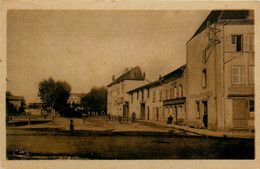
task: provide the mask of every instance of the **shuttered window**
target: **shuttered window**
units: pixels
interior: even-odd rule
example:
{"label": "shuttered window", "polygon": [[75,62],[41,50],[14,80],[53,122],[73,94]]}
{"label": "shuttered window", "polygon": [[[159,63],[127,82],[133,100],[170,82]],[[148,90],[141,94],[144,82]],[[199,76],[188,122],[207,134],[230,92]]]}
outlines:
{"label": "shuttered window", "polygon": [[160,98],[159,101],[162,101],[162,90],[158,91],[161,93],[159,93],[160,97],[159,95]]}
{"label": "shuttered window", "polygon": [[254,51],[254,35],[252,34],[244,34],[244,38],[243,49],[244,52],[250,52]]}
{"label": "shuttered window", "polygon": [[173,99],[173,88],[171,86],[170,91],[170,99]]}
{"label": "shuttered window", "polygon": [[249,84],[254,84],[255,79],[254,78],[254,66],[249,66]]}
{"label": "shuttered window", "polygon": [[196,118],[199,119],[200,119],[200,103],[201,102],[197,101],[195,102],[196,106],[195,109],[196,107]]}
{"label": "shuttered window", "polygon": [[244,74],[244,67],[240,66],[233,66],[232,69],[232,84],[244,84],[244,77],[245,79]]}

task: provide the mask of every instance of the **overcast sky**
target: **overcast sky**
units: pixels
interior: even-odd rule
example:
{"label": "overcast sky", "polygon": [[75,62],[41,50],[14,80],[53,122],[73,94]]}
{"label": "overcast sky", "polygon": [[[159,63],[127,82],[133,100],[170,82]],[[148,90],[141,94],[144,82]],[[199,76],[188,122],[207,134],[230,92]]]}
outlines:
{"label": "overcast sky", "polygon": [[65,80],[70,84],[74,93],[88,92],[92,86],[104,86],[110,83],[112,79],[112,75],[120,76],[126,67],[134,67],[138,65],[146,72],[147,79],[152,81],[157,79],[160,74],[164,75],[172,71],[182,65],[186,63],[186,43],[192,36],[210,12],[208,11],[103,11],[99,10],[85,11],[40,10],[17,10],[8,12],[7,23],[7,77],[8,79],[7,90],[11,91],[13,95],[20,95],[25,97],[27,103],[37,101],[38,83],[44,79],[52,77],[56,80]]}

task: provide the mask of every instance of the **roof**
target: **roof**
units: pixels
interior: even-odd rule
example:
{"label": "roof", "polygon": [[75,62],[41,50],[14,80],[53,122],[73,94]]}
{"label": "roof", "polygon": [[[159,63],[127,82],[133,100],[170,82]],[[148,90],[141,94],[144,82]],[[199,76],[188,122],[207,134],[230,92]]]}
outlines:
{"label": "roof", "polygon": [[83,93],[70,93],[70,97],[77,97],[81,98],[82,97],[86,94]]}
{"label": "roof", "polygon": [[179,78],[182,77],[184,72],[186,68],[186,65],[184,65],[171,72],[162,77],[163,81],[165,82],[163,83],[170,81],[170,80],[174,80]]}
{"label": "roof", "polygon": [[[131,69],[128,71],[124,73],[116,79],[111,83],[108,85],[106,86],[108,87],[112,85],[120,82],[126,80],[144,80],[144,78],[143,77],[139,66],[135,66],[137,67]],[[136,72],[140,75],[139,76],[133,77],[130,75],[135,72]]]}
{"label": "roof", "polygon": [[249,10],[214,10],[210,12],[210,13],[194,34],[189,41],[199,34],[200,33],[207,28],[207,22],[211,23],[209,24],[211,25],[216,22],[220,20],[224,20],[241,19],[247,19],[247,18],[249,14]]}
{"label": "roof", "polygon": [[161,84],[161,80],[157,80],[157,81],[152,82],[148,84],[142,86],[129,91],[126,93],[131,93],[147,88],[149,88],[157,86]]}
{"label": "roof", "polygon": [[157,86],[167,82],[171,80],[174,80],[179,78],[182,77],[186,67],[186,65],[184,65],[180,67],[160,78],[160,79],[150,83],[134,89],[127,92],[127,93],[131,93],[147,88],[149,88]]}
{"label": "roof", "polygon": [[24,98],[21,96],[7,96],[7,99],[12,100],[22,100]]}

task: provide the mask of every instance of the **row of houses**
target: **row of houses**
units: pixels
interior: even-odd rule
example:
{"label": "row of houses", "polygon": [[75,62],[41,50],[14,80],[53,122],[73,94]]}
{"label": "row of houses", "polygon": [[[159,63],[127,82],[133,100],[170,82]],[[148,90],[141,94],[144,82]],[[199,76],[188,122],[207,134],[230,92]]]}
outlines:
{"label": "row of houses", "polygon": [[214,130],[243,130],[254,129],[254,68],[255,64],[254,57],[254,16],[253,11],[247,10],[216,10],[211,12],[205,20],[186,44],[186,64],[153,82],[150,82],[145,79],[145,74],[142,75],[141,69],[138,67],[125,71],[119,78],[113,79],[112,83],[108,85],[108,99],[107,112],[113,116],[118,116],[130,118],[132,113],[136,113],[137,119],[162,122],[166,122],[168,117],[172,115],[174,124],[190,126],[198,128],[206,128]]}

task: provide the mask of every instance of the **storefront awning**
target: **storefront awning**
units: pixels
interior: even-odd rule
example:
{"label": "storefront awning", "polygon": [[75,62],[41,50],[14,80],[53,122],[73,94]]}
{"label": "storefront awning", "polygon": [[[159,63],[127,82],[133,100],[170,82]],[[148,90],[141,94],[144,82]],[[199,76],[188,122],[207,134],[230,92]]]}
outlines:
{"label": "storefront awning", "polygon": [[184,104],[186,99],[186,97],[181,97],[183,98],[179,98],[168,100],[163,101],[163,106],[176,105],[180,104]]}

